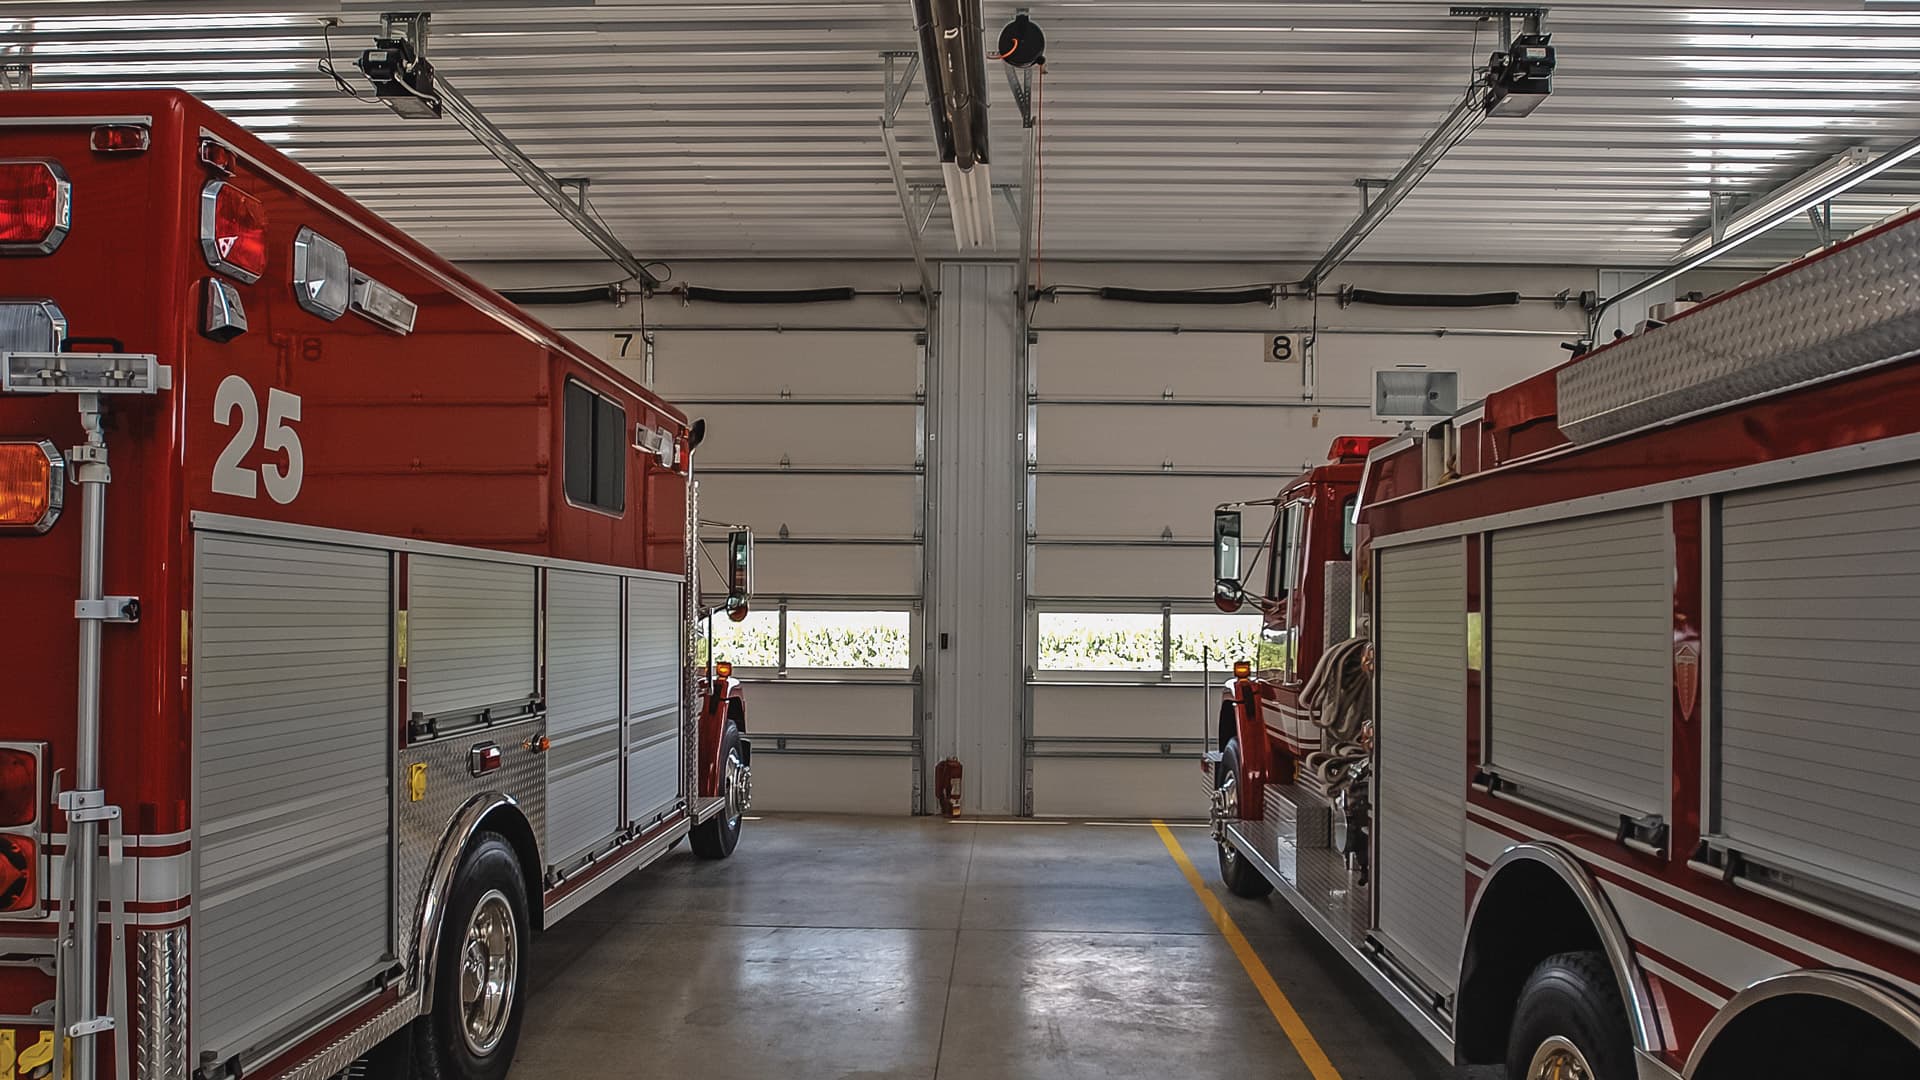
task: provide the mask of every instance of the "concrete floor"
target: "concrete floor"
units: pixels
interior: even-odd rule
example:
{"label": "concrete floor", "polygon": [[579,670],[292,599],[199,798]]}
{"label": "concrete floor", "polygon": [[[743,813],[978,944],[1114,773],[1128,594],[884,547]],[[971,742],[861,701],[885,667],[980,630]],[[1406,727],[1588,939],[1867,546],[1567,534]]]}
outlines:
{"label": "concrete floor", "polygon": [[[681,850],[617,886],[538,939],[533,949],[530,1002],[512,1077],[575,1080],[693,1077],[703,1080],[1127,1080],[1292,1080],[1310,1075],[1151,827],[954,823],[933,819],[769,815],[750,822],[733,859],[706,863]],[[1218,888],[1211,842],[1202,828],[1174,830],[1345,1080],[1426,1080],[1451,1073],[1282,902],[1233,899]]]}

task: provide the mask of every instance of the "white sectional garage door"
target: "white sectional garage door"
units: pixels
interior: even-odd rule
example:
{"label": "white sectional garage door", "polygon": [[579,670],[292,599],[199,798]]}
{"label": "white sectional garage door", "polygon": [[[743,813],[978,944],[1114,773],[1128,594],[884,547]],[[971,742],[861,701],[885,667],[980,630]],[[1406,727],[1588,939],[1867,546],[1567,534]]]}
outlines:
{"label": "white sectional garage door", "polygon": [[[1207,811],[1192,760],[1201,752],[1218,707],[1200,688],[1203,647],[1215,675],[1254,653],[1259,621],[1256,615],[1221,616],[1211,604],[1210,513],[1219,502],[1271,497],[1282,483],[1324,458],[1333,436],[1378,430],[1366,407],[1366,372],[1324,388],[1318,401],[1305,401],[1301,364],[1264,362],[1264,334],[1043,331],[1032,351],[1033,503],[1029,629],[1031,725],[1026,744],[1032,811],[1040,815],[1198,817]],[[1262,510],[1247,513],[1248,559],[1268,524]]]}
{"label": "white sectional garage door", "polygon": [[[904,331],[659,331],[655,333],[652,385],[685,412],[707,420],[707,437],[696,459],[703,519],[751,525],[756,537],[756,594],[753,613],[743,625],[716,620],[717,658],[732,660],[746,687],[750,733],[755,737],[755,803],[762,808],[902,813],[913,808],[916,764],[914,668],[922,661],[918,633],[922,608],[923,341]],[[700,568],[709,603],[723,584],[711,560]],[[708,551],[723,558],[718,530],[708,529]]]}

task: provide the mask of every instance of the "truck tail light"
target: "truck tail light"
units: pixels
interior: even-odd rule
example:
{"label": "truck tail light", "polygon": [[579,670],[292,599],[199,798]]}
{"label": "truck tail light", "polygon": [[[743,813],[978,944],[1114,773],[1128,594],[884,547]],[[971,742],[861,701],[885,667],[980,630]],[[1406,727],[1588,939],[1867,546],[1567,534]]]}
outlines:
{"label": "truck tail light", "polygon": [[200,235],[204,256],[211,267],[244,283],[254,283],[265,273],[268,254],[266,209],[261,201],[226,180],[213,180],[202,190],[201,202]]}
{"label": "truck tail light", "polygon": [[71,225],[71,184],[62,168],[50,159],[0,161],[0,254],[35,255],[51,253],[62,243]]}
{"label": "truck tail light", "polygon": [[[0,440],[0,530],[46,532],[58,518],[63,502],[66,463],[51,443],[44,440]],[[4,757],[0,755],[0,784],[5,782]],[[0,790],[0,806],[5,806],[5,792]]]}
{"label": "truck tail light", "polygon": [[199,145],[198,158],[202,164],[223,175],[231,175],[235,170],[237,163],[237,156],[232,149],[211,139],[202,139]]}
{"label": "truck tail light", "polygon": [[37,911],[39,907],[38,881],[39,855],[35,841],[30,837],[19,834],[0,834],[0,911],[8,914]]}
{"label": "truck tail light", "polygon": [[39,886],[44,869],[39,839],[42,829],[44,807],[43,768],[47,753],[46,743],[0,743],[0,918],[33,918],[43,914],[43,899]]}
{"label": "truck tail light", "polygon": [[15,828],[32,824],[39,809],[39,794],[38,759],[31,751],[15,748],[0,748],[0,828]]}

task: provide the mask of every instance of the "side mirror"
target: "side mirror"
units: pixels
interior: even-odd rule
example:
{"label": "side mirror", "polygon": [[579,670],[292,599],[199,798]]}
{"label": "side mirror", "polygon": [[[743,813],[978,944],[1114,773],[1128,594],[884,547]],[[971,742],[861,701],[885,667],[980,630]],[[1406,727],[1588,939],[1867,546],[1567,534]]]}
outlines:
{"label": "side mirror", "polygon": [[725,607],[730,615],[736,611],[741,613],[735,620],[743,618],[749,600],[753,592],[753,537],[750,529],[734,529],[728,533],[728,593]]}
{"label": "side mirror", "polygon": [[1213,544],[1215,585],[1214,598],[1217,607],[1226,612],[1238,611],[1246,598],[1239,584],[1241,553],[1240,549],[1242,516],[1238,510],[1215,510],[1213,529]]}

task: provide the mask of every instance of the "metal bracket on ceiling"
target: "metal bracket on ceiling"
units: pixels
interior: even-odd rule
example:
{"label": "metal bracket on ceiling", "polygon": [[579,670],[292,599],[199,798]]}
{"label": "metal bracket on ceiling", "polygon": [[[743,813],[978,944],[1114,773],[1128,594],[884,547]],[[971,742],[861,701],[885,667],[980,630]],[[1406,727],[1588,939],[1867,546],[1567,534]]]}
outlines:
{"label": "metal bracket on ceiling", "polygon": [[1386,188],[1390,183],[1390,179],[1362,177],[1354,181],[1355,187],[1359,190],[1362,206],[1362,213],[1365,214],[1371,207],[1371,203],[1377,192]]}
{"label": "metal bracket on ceiling", "polygon": [[1815,230],[1819,246],[1824,249],[1833,245],[1832,216],[1832,204],[1830,200],[1808,208],[1807,214]]}
{"label": "metal bracket on ceiling", "polygon": [[1542,6],[1493,4],[1489,5],[1452,5],[1448,13],[1455,17],[1469,17],[1485,20],[1498,19],[1500,28],[1498,48],[1505,49],[1513,40],[1512,25],[1515,18],[1522,20],[1522,33],[1537,34],[1541,32],[1542,22],[1548,9]]}
{"label": "metal bracket on ceiling", "polygon": [[560,177],[555,179],[555,183],[564,191],[570,192],[573,198],[574,203],[584,211],[593,212],[588,208],[587,197],[587,192],[592,182],[590,177]]}
{"label": "metal bracket on ceiling", "polygon": [[895,122],[919,68],[920,58],[916,50],[887,50],[879,54],[883,62],[883,110],[879,118],[882,140],[911,252],[920,279],[922,300],[930,304],[935,294],[934,284],[921,242],[922,233],[932,214],[933,200],[929,200],[922,216],[919,206],[920,197],[908,182],[894,130]]}
{"label": "metal bracket on ceiling", "polygon": [[29,90],[33,89],[32,66],[30,62],[21,60],[8,60],[0,64],[0,91],[9,90]]}
{"label": "metal bracket on ceiling", "polygon": [[[1032,68],[1017,69],[1010,63],[1003,65],[1010,90],[1021,115],[1023,128],[1034,128],[1036,120],[1032,105]],[[1030,15],[1030,9],[1023,6],[1015,9],[1015,17]]]}

